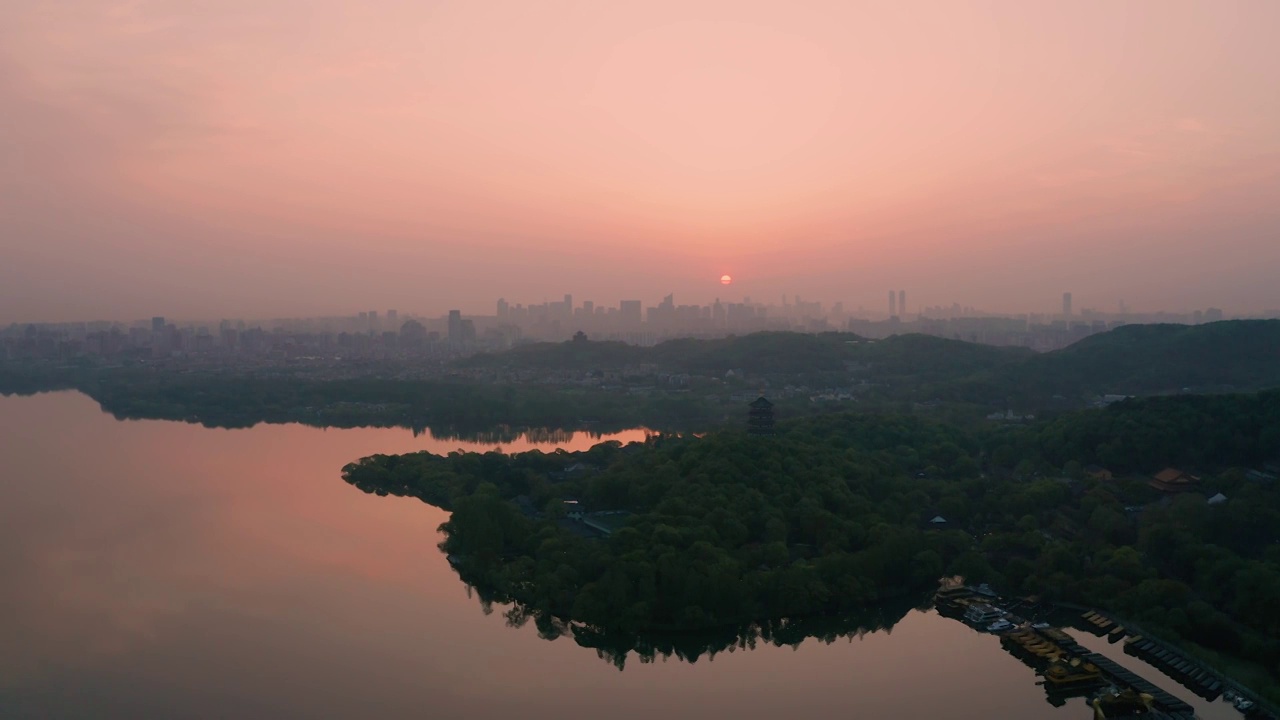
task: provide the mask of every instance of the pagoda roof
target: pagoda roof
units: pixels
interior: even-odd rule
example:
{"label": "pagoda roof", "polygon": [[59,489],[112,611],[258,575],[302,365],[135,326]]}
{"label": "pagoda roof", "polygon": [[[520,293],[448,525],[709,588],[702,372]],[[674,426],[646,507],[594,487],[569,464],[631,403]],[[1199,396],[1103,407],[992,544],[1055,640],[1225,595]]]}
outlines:
{"label": "pagoda roof", "polygon": [[773,403],[769,401],[764,397],[760,396],[754,401],[750,403],[750,407],[755,407],[759,408],[772,407]]}

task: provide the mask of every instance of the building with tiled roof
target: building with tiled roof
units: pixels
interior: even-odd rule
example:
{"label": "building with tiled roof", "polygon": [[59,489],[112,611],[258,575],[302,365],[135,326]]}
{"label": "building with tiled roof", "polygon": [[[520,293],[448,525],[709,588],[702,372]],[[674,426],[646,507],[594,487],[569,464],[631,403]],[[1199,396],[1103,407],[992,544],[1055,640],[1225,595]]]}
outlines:
{"label": "building with tiled roof", "polygon": [[1175,468],[1168,467],[1155,474],[1148,484],[1152,487],[1163,492],[1175,493],[1187,491],[1195,488],[1200,478]]}

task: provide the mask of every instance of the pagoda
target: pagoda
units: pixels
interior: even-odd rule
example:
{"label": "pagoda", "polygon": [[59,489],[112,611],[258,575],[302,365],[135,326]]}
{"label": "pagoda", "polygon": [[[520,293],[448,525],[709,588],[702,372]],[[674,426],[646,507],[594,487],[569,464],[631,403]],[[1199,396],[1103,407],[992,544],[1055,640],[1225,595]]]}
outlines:
{"label": "pagoda", "polygon": [[761,395],[756,400],[749,404],[748,423],[748,433],[755,435],[774,435],[774,423],[773,404]]}

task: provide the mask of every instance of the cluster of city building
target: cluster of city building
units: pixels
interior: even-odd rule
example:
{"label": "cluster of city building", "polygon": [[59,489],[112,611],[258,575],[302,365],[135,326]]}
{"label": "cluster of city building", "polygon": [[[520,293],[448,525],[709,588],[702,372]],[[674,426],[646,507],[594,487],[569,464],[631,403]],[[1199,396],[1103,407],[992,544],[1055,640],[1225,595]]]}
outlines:
{"label": "cluster of city building", "polygon": [[906,290],[889,291],[888,313],[846,309],[840,302],[830,306],[785,295],[780,304],[716,301],[709,305],[677,304],[671,294],[647,308],[638,300],[622,300],[615,306],[598,305],[589,300],[576,304],[570,294],[557,301],[525,305],[498,300],[494,315],[464,315],[457,309],[438,317],[402,316],[395,310],[362,312],[349,316],[262,321],[170,322],[162,317],[131,323],[105,321],[50,324],[14,324],[0,331],[0,359],[145,358],[199,357],[218,358],[384,358],[422,355],[442,360],[482,351],[502,350],[526,341],[563,341],[581,332],[592,340],[616,340],[644,346],[680,337],[711,338],[769,330],[806,332],[849,331],[873,339],[908,333],[920,333],[974,342],[1052,350],[1123,324],[1161,322],[1195,324],[1224,319],[1222,309],[1176,313],[1106,313],[1094,310],[1073,311],[1071,293],[1063,294],[1061,314],[989,314],[959,304],[908,311]]}
{"label": "cluster of city building", "polygon": [[658,305],[644,308],[641,300],[622,300],[615,306],[598,305],[589,299],[576,306],[572,295],[565,294],[563,300],[526,305],[512,305],[499,298],[493,321],[500,327],[517,327],[523,336],[539,339],[561,339],[581,331],[594,338],[620,340],[637,344],[648,344],[675,337],[720,337],[730,333],[741,334],[765,330],[834,330],[819,303],[805,303],[797,297],[791,303],[784,297],[781,307],[754,303],[747,297],[741,302],[722,302],[718,299],[710,305],[677,305],[670,293]]}

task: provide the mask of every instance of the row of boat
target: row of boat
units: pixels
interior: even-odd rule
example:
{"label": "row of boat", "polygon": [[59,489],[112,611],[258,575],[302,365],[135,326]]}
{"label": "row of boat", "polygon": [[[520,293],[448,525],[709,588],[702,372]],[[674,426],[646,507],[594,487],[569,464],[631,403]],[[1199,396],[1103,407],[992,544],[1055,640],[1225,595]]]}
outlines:
{"label": "row of boat", "polygon": [[1133,636],[1126,639],[1124,649],[1126,653],[1140,658],[1159,669],[1192,691],[1208,700],[1216,700],[1222,693],[1225,686],[1215,673],[1204,668],[1197,662],[1186,657],[1179,652],[1165,646],[1157,641],[1138,636]]}
{"label": "row of boat", "polygon": [[[1051,703],[1059,706],[1069,697],[1088,696],[1097,720],[1137,717],[1152,720],[1194,718],[1193,707],[1104,656],[1091,652],[1066,633],[1045,623],[1032,623],[1014,614],[1012,610],[1039,605],[1035,598],[1024,598],[1013,604],[1004,602],[988,588],[951,584],[938,590],[934,604],[940,614],[963,620],[976,628],[999,634],[1006,649],[1040,674]],[[1164,644],[1138,635],[1128,635],[1128,629],[1101,613],[1087,610],[1076,625],[1113,643],[1125,639],[1124,651],[1145,660],[1208,701],[1223,697],[1246,715],[1275,720],[1269,713],[1263,712],[1256,700],[1229,686],[1223,678]]]}
{"label": "row of boat", "polygon": [[1113,720],[1119,718],[1143,718],[1147,720],[1182,720],[1194,718],[1194,711],[1191,706],[1157,687],[1106,657],[1090,651],[1061,629],[1053,628],[1039,629],[1025,626],[1001,635],[1001,642],[1009,652],[1037,670],[1051,703],[1058,704],[1055,699],[1084,696],[1089,698],[1097,720]]}
{"label": "row of boat", "polygon": [[1101,637],[1105,637],[1111,642],[1116,642],[1125,636],[1126,629],[1100,613],[1093,611],[1089,611],[1081,615],[1086,629]]}
{"label": "row of boat", "polygon": [[[1046,623],[1032,623],[1016,615],[997,598],[960,585],[951,585],[939,590],[935,597],[935,606],[941,614],[961,619],[977,628],[998,633],[1006,650],[1036,671],[1052,705],[1059,706],[1070,697],[1088,697],[1097,720],[1136,717],[1149,719],[1183,720],[1195,717],[1191,707],[1105,657],[1090,651],[1065,632]],[[1096,613],[1084,619],[1090,630],[1115,642],[1125,635],[1124,628]]]}

